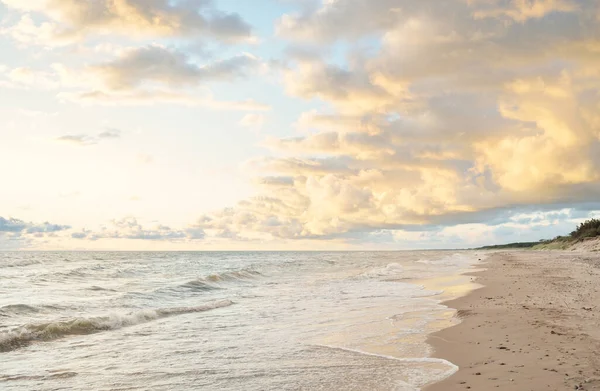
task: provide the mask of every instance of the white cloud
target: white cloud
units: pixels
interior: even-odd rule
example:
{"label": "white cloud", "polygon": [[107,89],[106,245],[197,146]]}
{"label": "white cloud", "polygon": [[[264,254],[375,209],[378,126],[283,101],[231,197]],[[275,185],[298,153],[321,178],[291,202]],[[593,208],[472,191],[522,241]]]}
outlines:
{"label": "white cloud", "polygon": [[147,228],[140,224],[135,217],[129,217],[121,219],[112,220],[110,226],[97,231],[88,230],[84,229],[71,235],[72,239],[89,240],[94,241],[104,239],[121,239],[138,240],[161,241],[169,241],[178,242],[200,240],[204,239],[205,235],[204,231],[198,227],[192,226],[182,229],[173,229],[167,226],[159,224],[149,228]]}
{"label": "white cloud", "polygon": [[201,82],[218,80],[233,81],[254,71],[260,66],[260,61],[255,57],[249,54],[243,54],[223,60],[203,65],[194,64],[186,53],[170,49],[157,45],[151,45],[145,47],[128,49],[121,52],[116,60],[103,64],[90,67],[89,71],[101,79],[106,87],[112,90],[122,90],[131,89],[147,83],[164,85],[173,87],[194,86]]}
{"label": "white cloud", "polygon": [[18,24],[3,31],[22,43],[37,43],[49,46],[65,44],[81,40],[88,36],[107,35],[119,35],[132,37],[209,37],[225,42],[240,42],[253,40],[251,28],[238,14],[220,11],[211,6],[210,1],[196,0],[181,2],[173,2],[166,0],[106,0],[90,1],[68,0],[1,0],[5,5],[18,11],[43,14],[49,20],[36,25],[28,14],[24,15]]}
{"label": "white cloud", "polygon": [[253,100],[223,101],[213,98],[211,94],[205,94],[201,95],[184,92],[176,92],[160,90],[139,90],[129,92],[107,92],[99,90],[95,90],[87,92],[62,92],[57,95],[59,101],[77,103],[85,106],[94,105],[116,106],[127,105],[148,105],[171,104],[205,107],[217,110],[246,111],[267,111],[272,110],[270,106]]}
{"label": "white cloud", "polygon": [[251,114],[247,114],[239,121],[239,125],[240,125],[244,127],[256,130],[260,130],[263,126],[265,122],[265,117],[263,114],[253,113],[249,113]]}
{"label": "white cloud", "polygon": [[97,144],[102,141],[106,141],[112,139],[117,139],[121,137],[121,131],[117,129],[107,129],[94,136],[86,134],[70,134],[57,137],[54,140],[58,142],[63,143],[71,144],[77,146],[88,146],[92,145]]}
{"label": "white cloud", "polygon": [[[306,133],[299,137],[280,139],[270,138],[263,144],[275,150],[279,157],[255,158],[245,166],[265,178],[261,195],[202,219],[199,224],[207,230],[232,232],[242,238],[255,231],[278,239],[341,238],[382,229],[412,229],[424,225],[455,225],[468,220],[474,224],[509,206],[555,205],[594,201],[600,194],[600,140],[599,133],[600,81],[597,52],[599,37],[595,22],[585,16],[597,8],[594,2],[542,1],[420,1],[366,2],[358,0],[338,0],[301,15],[285,17],[279,25],[280,35],[324,46],[338,40],[367,36],[380,39],[380,49],[366,55],[348,52],[344,63],[326,61],[317,56],[293,56],[283,73],[288,93],[306,100],[318,98],[328,110],[304,113],[295,125]],[[449,227],[444,234],[464,241],[479,242],[478,225],[463,226],[460,236]],[[474,18],[475,12],[495,8],[506,10],[494,17]],[[365,23],[340,23],[359,19]],[[506,23],[506,17],[520,23]]]}
{"label": "white cloud", "polygon": [[408,2],[395,0],[380,0],[376,1],[366,0],[343,0],[339,1],[323,1],[321,7],[317,9],[311,9],[299,14],[284,14],[277,23],[276,28],[278,34],[283,37],[298,40],[316,41],[325,42],[341,38],[353,39],[374,31],[383,31],[395,24],[401,9]]}
{"label": "white cloud", "polygon": [[59,86],[59,82],[53,73],[49,72],[33,70],[33,69],[26,67],[18,67],[7,72],[7,77],[13,85],[41,89],[54,89]]}
{"label": "white cloud", "polygon": [[5,218],[0,216],[0,249],[9,250],[21,249],[34,246],[36,242],[45,238],[54,237],[58,234],[70,229],[71,227],[67,225],[54,224],[49,222],[38,223],[28,222],[15,218]]}
{"label": "white cloud", "polygon": [[66,135],[55,138],[55,141],[62,143],[66,143],[81,146],[91,145],[96,143],[95,139],[89,136],[82,134],[75,135]]}
{"label": "white cloud", "polygon": [[[278,35],[294,45],[278,63],[286,93],[316,108],[296,119],[297,137],[268,137],[263,144],[273,153],[249,160],[243,168],[258,176],[259,195],[203,217],[189,228],[144,227],[135,220],[118,221],[104,231],[76,233],[85,238],[189,240],[188,228],[219,239],[254,240],[354,239],[382,230],[399,240],[437,240],[475,243],[502,236],[486,219],[500,218],[506,230],[527,225],[514,221],[506,209],[550,208],[595,201],[600,194],[600,94],[598,2],[589,0],[420,0],[335,0],[282,17],[277,26]],[[133,48],[102,46],[96,52],[113,55],[114,59],[80,68],[54,64],[47,70],[23,68],[4,69],[4,82],[20,87],[43,86],[59,90],[59,100],[87,105],[149,105],[178,104],[216,109],[250,111],[237,124],[252,128],[263,127],[268,106],[252,100],[220,101],[205,87],[209,82],[228,81],[259,74],[265,66],[262,60],[247,54],[203,62],[181,50],[155,44]],[[135,28],[140,35],[168,37],[202,35],[208,26],[193,27],[183,11],[190,4],[161,1],[109,0],[83,4],[68,0],[21,4],[21,9],[46,15],[48,25],[34,24],[31,18],[22,17],[22,42],[30,35],[40,35],[43,40],[73,39],[112,32],[123,35]],[[101,135],[71,134],[61,140],[83,145],[115,137],[108,131]],[[107,12],[84,14],[95,6]],[[412,234],[419,226],[432,229]],[[226,33],[217,39],[229,40]]]}
{"label": "white cloud", "polygon": [[84,105],[148,105],[166,103],[208,107],[216,110],[269,111],[271,106],[249,99],[243,100],[223,101],[214,98],[212,93],[204,84],[211,82],[232,82],[260,71],[265,67],[261,60],[250,54],[244,53],[232,57],[203,64],[197,64],[186,53],[158,45],[151,45],[142,47],[120,50],[117,58],[105,63],[78,68],[54,62],[45,70],[26,67],[7,68],[0,72],[5,78],[8,88],[59,89],[57,97],[61,102],[72,102]]}
{"label": "white cloud", "polygon": [[11,37],[16,41],[25,45],[39,45],[47,47],[52,47],[63,46],[75,43],[79,38],[76,36],[62,36],[59,25],[49,22],[44,22],[36,24],[30,14],[24,14],[15,25],[0,28],[0,35],[6,35]]}
{"label": "white cloud", "polygon": [[491,7],[477,10],[473,14],[475,18],[495,18],[504,16],[519,22],[524,22],[530,19],[538,19],[555,12],[573,12],[579,10],[579,6],[576,1],[566,0],[513,0],[509,2],[489,1]]}
{"label": "white cloud", "polygon": [[100,139],[113,139],[120,138],[122,133],[119,129],[109,128],[103,131],[104,132],[99,133],[97,137]]}

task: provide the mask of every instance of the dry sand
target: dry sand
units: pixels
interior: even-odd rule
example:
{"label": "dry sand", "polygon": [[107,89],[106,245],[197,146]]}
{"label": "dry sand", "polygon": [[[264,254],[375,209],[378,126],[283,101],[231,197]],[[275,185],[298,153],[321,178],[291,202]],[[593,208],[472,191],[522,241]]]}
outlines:
{"label": "dry sand", "polygon": [[459,366],[459,371],[448,379],[425,388],[426,391],[485,390],[600,390],[600,255],[596,253],[547,251],[515,251],[492,254],[483,265],[487,270],[473,274],[484,287],[476,290],[466,296],[445,304],[458,310],[457,315],[463,319],[462,323],[432,335],[429,340],[435,351],[434,356],[446,359]]}

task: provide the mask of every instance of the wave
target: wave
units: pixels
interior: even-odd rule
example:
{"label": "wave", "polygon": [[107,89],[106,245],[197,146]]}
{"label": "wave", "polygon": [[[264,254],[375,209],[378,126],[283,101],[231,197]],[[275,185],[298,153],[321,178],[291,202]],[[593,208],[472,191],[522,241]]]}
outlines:
{"label": "wave", "polygon": [[38,341],[50,341],[73,335],[87,335],[110,330],[114,330],[147,322],[165,317],[189,313],[209,311],[213,309],[227,307],[234,303],[230,300],[222,300],[199,306],[141,310],[127,315],[119,315],[115,314],[103,317],[81,318],[37,324],[27,324],[19,328],[0,334],[0,352],[7,352],[21,348]]}
{"label": "wave", "polygon": [[94,285],[87,288],[87,290],[94,291],[101,291],[116,292],[116,290],[108,288],[101,287],[101,286]]}
{"label": "wave", "polygon": [[94,265],[90,266],[81,266],[68,270],[54,271],[37,275],[32,278],[36,281],[53,282],[62,281],[79,280],[83,279],[96,278],[103,277],[98,275],[98,272],[104,271],[105,267],[101,265]]}
{"label": "wave", "polygon": [[7,375],[0,375],[0,382],[17,381],[44,381],[58,379],[64,379],[77,376],[79,374],[76,372],[68,371],[64,372],[60,372],[51,373],[47,375],[13,375],[15,376]]}
{"label": "wave", "polygon": [[175,315],[191,313],[198,312],[202,312],[218,308],[228,307],[234,303],[230,300],[220,300],[213,303],[207,305],[186,307],[179,307],[160,309],[156,311],[160,317],[172,316]]}
{"label": "wave", "polygon": [[207,291],[224,289],[213,284],[211,284],[203,279],[198,279],[196,280],[192,280],[180,285],[179,287],[181,288],[185,288],[194,291]]}
{"label": "wave", "polygon": [[316,348],[340,351],[367,356],[382,358],[408,364],[421,363],[433,363],[442,365],[448,368],[447,370],[436,374],[430,372],[430,376],[423,384],[429,384],[437,382],[449,377],[458,371],[459,367],[449,361],[440,358],[424,357],[399,357],[388,355],[369,352],[357,349],[321,344],[313,344],[312,346]]}
{"label": "wave", "polygon": [[254,279],[262,274],[258,272],[253,270],[240,270],[238,271],[224,272],[224,273],[210,275],[205,279],[212,282],[229,281],[249,280]]}
{"label": "wave", "polygon": [[439,358],[427,357],[399,357],[388,355],[376,353],[369,352],[356,349],[336,346],[324,344],[312,344],[311,346],[318,348],[328,349],[348,352],[358,354],[382,358],[401,362],[410,363],[437,363],[447,365],[449,366],[452,373],[456,372],[458,370],[458,366],[444,359]]}
{"label": "wave", "polygon": [[13,304],[7,305],[0,307],[0,316],[10,317],[11,316],[17,316],[26,314],[30,314],[46,312],[50,312],[58,310],[65,308],[58,305],[48,305],[50,304],[42,305],[34,305],[22,304],[18,304]]}
{"label": "wave", "polygon": [[178,286],[177,288],[183,288],[195,291],[207,291],[225,289],[223,285],[230,283],[250,281],[256,278],[262,274],[253,270],[241,270],[237,271],[233,271],[210,275],[204,278],[200,278],[186,282]]}
{"label": "wave", "polygon": [[383,267],[371,269],[359,275],[362,277],[372,278],[375,277],[396,277],[404,272],[403,266],[398,263],[391,263]]}
{"label": "wave", "polygon": [[0,263],[0,268],[26,267],[28,266],[40,264],[41,263],[39,260],[35,259],[26,259],[24,260],[20,259],[12,260],[9,258],[2,258],[3,261],[4,262]]}
{"label": "wave", "polygon": [[36,313],[41,311],[41,309],[36,307],[24,304],[15,304],[11,305],[7,305],[0,307],[0,315],[8,316],[13,315],[28,313]]}

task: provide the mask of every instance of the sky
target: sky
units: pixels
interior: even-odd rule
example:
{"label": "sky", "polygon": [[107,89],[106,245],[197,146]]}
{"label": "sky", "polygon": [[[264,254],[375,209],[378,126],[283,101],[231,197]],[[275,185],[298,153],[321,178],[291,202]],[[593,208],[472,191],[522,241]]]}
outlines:
{"label": "sky", "polygon": [[475,247],[488,244],[539,240],[569,233],[578,222],[600,215],[600,0],[0,0],[0,250],[389,250]]}

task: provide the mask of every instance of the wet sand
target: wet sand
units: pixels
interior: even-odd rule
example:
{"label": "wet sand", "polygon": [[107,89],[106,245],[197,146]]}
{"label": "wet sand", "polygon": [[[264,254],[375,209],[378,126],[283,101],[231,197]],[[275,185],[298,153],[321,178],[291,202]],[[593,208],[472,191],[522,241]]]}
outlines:
{"label": "wet sand", "polygon": [[484,390],[600,390],[600,254],[596,253],[547,251],[515,251],[492,254],[482,266],[487,270],[471,274],[483,287],[462,298],[443,303],[458,310],[457,315],[463,320],[460,324],[431,335],[428,342],[435,348],[434,356],[446,359],[459,366],[459,371],[444,381],[426,387],[425,391]]}

